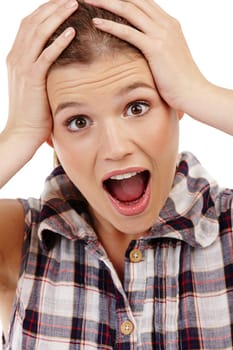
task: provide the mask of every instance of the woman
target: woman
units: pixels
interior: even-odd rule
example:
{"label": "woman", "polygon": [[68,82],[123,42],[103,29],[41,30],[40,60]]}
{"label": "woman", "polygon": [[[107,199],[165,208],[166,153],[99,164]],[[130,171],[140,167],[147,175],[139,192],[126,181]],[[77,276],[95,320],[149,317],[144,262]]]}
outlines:
{"label": "woman", "polygon": [[1,291],[7,291],[0,298],[5,301],[1,306],[7,349],[232,349],[232,343],[232,235],[232,191],[221,191],[192,154],[186,153],[178,155],[179,121],[184,113],[233,135],[232,110],[232,92],[212,85],[204,78],[193,61],[177,21],[169,16],[151,0],[144,1],[94,0],[64,3],[60,0],[53,0],[43,5],[23,21],[8,59],[10,90],[10,104],[8,121],[0,139],[1,154],[7,161],[0,180],[2,186],[30,159],[41,144],[46,141],[54,148],[60,164],[47,179],[41,199],[2,200],[0,206]]}

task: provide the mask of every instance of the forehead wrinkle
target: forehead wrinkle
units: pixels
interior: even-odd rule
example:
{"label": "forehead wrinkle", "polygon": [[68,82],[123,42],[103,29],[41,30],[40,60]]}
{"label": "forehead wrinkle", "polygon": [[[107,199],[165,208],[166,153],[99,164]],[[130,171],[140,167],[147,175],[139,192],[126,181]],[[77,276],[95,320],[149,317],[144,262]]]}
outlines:
{"label": "forehead wrinkle", "polygon": [[[63,78],[59,76],[55,78],[56,82],[54,85],[54,91],[56,94],[59,90],[83,88],[87,87],[88,88],[93,87],[95,90],[99,88],[104,87],[122,79],[129,78],[134,75],[140,74],[139,75],[143,76],[142,71],[142,66],[137,64],[137,62],[144,60],[140,58],[135,61],[130,61],[130,62],[118,64],[117,66],[113,66],[105,68],[102,62],[100,66],[101,70],[98,70],[98,64],[96,67],[96,71],[94,71],[94,74],[90,72],[93,68],[83,64],[80,68],[75,67],[75,65],[67,67],[68,77],[67,77],[66,73],[66,69],[62,71],[66,74],[65,75]],[[74,74],[73,70],[76,70],[76,73],[80,70],[82,75],[81,77],[77,74]],[[143,70],[145,73],[145,66]],[[122,68],[124,69],[122,72]]]}
{"label": "forehead wrinkle", "polygon": [[[130,74],[133,73],[134,69],[132,69],[125,72],[117,72],[113,74],[109,75],[105,77],[100,75],[99,79],[90,80],[88,81],[85,77],[83,81],[79,80],[75,77],[70,79],[66,81],[62,81],[55,86],[55,93],[59,91],[60,90],[64,90],[68,89],[73,90],[80,89],[91,88],[96,91],[96,90],[100,88],[105,88],[103,87],[108,86],[120,80],[124,80],[126,78],[131,78],[129,77],[137,74]],[[72,91],[69,92],[72,93]]]}
{"label": "forehead wrinkle", "polygon": [[117,99],[139,87],[147,86],[154,90],[156,90],[155,84],[147,63],[144,58],[137,58],[136,60],[124,62],[117,62],[109,61],[105,62],[101,61],[97,61],[90,65],[81,64],[74,64],[63,67],[59,67],[50,72],[50,78],[48,82],[48,91],[51,98],[50,101],[52,110],[57,110],[59,106],[72,103],[81,106],[89,105],[92,98],[92,93],[94,93],[96,98],[98,94],[104,96],[108,94],[113,94]]}

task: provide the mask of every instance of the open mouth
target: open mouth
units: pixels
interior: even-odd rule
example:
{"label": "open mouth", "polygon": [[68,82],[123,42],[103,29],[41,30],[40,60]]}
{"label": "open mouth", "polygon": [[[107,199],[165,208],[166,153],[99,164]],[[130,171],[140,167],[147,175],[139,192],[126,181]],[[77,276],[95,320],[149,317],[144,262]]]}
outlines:
{"label": "open mouth", "polygon": [[148,203],[149,197],[150,172],[146,170],[144,171],[138,171],[114,175],[107,179],[103,182],[103,186],[115,208],[123,215],[134,215],[144,211]]}

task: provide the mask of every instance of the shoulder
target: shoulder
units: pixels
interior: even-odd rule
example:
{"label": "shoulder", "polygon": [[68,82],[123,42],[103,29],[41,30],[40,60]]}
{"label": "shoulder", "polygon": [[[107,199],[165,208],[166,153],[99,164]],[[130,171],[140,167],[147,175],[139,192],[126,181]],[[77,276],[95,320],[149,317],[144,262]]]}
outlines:
{"label": "shoulder", "polygon": [[33,198],[29,198],[28,200],[20,199],[0,199],[0,250],[4,247],[4,243],[2,247],[1,241],[7,241],[14,236],[24,236],[25,232],[25,226],[30,226],[38,220],[38,216],[40,208],[40,201]]}
{"label": "shoulder", "polygon": [[11,233],[11,237],[15,234],[15,231],[19,232],[24,230],[24,211],[23,207],[19,201],[14,199],[0,199],[0,233],[1,231],[0,238],[0,249],[5,248],[1,245],[1,241],[6,243],[6,241],[11,238],[6,233]]}
{"label": "shoulder", "polygon": [[0,284],[1,288],[7,288],[15,284],[17,275],[19,270],[21,257],[21,253],[24,237],[24,210],[21,204],[17,200],[9,199],[1,199],[0,202]]}
{"label": "shoulder", "polygon": [[22,252],[25,236],[29,233],[30,227],[35,219],[33,215],[38,206],[38,201],[9,199],[0,199],[0,286],[6,288],[13,284],[17,283],[22,257]]}

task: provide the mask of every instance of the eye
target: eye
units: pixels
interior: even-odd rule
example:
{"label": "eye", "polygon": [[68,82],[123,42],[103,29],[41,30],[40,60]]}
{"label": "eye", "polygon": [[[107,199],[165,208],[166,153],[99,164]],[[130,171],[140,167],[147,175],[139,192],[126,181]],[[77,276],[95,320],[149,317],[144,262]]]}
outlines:
{"label": "eye", "polygon": [[137,101],[130,103],[127,107],[126,116],[144,116],[142,115],[146,114],[150,107],[148,103],[143,101]]}
{"label": "eye", "polygon": [[70,131],[79,131],[86,128],[90,126],[92,122],[91,122],[90,118],[84,115],[78,115],[80,116],[75,116],[68,120],[66,123],[67,126]]}

